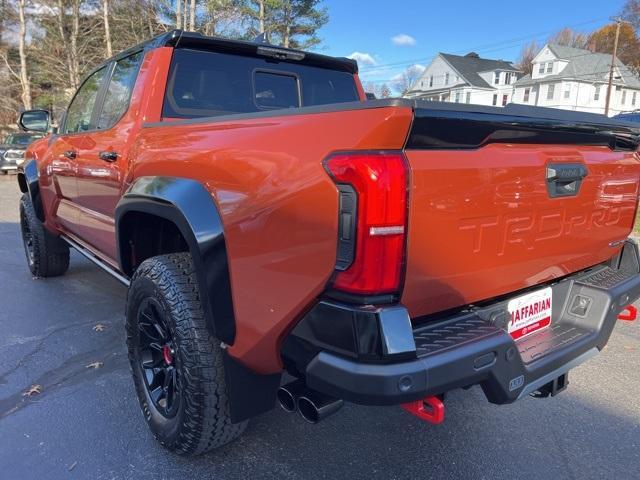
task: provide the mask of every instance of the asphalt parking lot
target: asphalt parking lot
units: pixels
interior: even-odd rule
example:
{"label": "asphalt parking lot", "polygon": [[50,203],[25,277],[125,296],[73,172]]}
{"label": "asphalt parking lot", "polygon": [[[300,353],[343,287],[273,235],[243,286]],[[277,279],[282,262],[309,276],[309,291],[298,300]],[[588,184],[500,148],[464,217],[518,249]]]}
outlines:
{"label": "asphalt parking lot", "polygon": [[[337,414],[314,426],[278,409],[255,419],[241,439],[218,451],[193,459],[181,458],[162,449],[149,434],[138,407],[128,369],[124,340],[125,288],[74,252],[67,276],[48,280],[32,280],[25,262],[18,226],[18,191],[14,177],[0,177],[0,435],[0,478],[78,479],[243,478],[344,478],[557,479],[639,479],[640,458],[640,323],[619,323],[607,348],[600,356],[570,373],[570,388],[556,398],[544,400],[530,398],[510,406],[490,406],[478,388],[453,393],[447,399],[447,420],[440,427],[424,424],[398,408],[370,408],[347,405]],[[42,385],[41,393],[27,397],[22,394],[32,385]],[[103,363],[99,369],[86,367],[95,362]],[[93,330],[98,323],[106,328],[102,331]]]}

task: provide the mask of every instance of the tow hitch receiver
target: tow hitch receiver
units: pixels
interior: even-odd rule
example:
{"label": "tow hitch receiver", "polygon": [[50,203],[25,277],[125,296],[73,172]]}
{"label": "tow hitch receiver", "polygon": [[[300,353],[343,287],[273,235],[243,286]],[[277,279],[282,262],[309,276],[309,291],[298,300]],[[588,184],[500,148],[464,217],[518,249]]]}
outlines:
{"label": "tow hitch receiver", "polygon": [[405,410],[422,420],[432,424],[440,424],[444,421],[445,413],[445,407],[442,399],[436,396],[430,396],[423,399],[403,404],[400,406]]}
{"label": "tow hitch receiver", "polygon": [[625,308],[618,316],[618,320],[632,322],[636,320],[637,318],[637,314],[638,312],[636,307],[632,305],[629,305],[625,307]]}
{"label": "tow hitch receiver", "polygon": [[538,390],[530,394],[535,398],[546,398],[550,396],[553,397],[565,390],[569,386],[568,373],[565,374],[544,385]]}

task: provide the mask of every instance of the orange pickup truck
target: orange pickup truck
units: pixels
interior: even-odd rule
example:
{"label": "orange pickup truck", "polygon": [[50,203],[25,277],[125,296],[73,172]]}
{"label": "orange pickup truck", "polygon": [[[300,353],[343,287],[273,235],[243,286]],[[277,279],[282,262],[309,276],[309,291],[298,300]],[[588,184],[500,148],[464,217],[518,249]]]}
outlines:
{"label": "orange pickup truck", "polygon": [[[367,405],[398,405],[432,424],[443,421],[446,392],[479,384],[490,403],[505,404],[527,396],[550,397],[566,388],[569,370],[603,349],[619,316],[633,317],[632,302],[640,296],[640,261],[636,244],[628,239],[636,215],[640,169],[638,125],[589,114],[511,105],[504,108],[404,100],[367,100],[353,61],[256,43],[224,40],[175,30],[106,60],[87,77],[72,100],[59,129],[30,146],[20,173],[22,233],[30,271],[37,277],[61,276],[69,266],[70,246],[129,286],[126,307],[127,345],[136,392],[149,427],[165,447],[183,454],[197,454],[222,445],[241,434],[250,418],[272,409],[277,402],[311,422],[320,421],[347,401]],[[33,110],[20,116],[23,130],[47,130],[48,112]]]}

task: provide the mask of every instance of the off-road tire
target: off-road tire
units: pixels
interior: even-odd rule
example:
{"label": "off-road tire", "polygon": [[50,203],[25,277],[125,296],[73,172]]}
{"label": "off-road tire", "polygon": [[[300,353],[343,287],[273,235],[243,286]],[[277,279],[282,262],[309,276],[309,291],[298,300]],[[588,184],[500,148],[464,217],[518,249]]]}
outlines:
{"label": "off-road tire", "polygon": [[37,216],[30,196],[24,193],[20,202],[20,221],[23,243],[29,268],[33,276],[39,278],[61,276],[69,269],[69,247],[63,240],[47,231]]}
{"label": "off-road tire", "polygon": [[[176,253],[153,257],[144,261],[138,268],[132,278],[127,298],[126,319],[127,347],[134,383],[142,412],[155,438],[168,449],[183,455],[198,455],[217,448],[233,440],[242,434],[248,422],[233,424],[230,419],[229,400],[226,390],[221,343],[209,333],[200,299],[196,274],[190,253]],[[154,299],[164,312],[164,322],[170,333],[175,350],[173,358],[177,372],[178,402],[174,416],[168,418],[157,408],[150,396],[141,362],[139,319],[141,306],[147,297]]]}

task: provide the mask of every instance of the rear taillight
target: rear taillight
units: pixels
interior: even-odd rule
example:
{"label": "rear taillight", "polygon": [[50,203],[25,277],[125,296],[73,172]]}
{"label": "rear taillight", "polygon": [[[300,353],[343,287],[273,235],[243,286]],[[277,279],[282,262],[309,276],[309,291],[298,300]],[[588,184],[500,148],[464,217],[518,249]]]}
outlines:
{"label": "rear taillight", "polygon": [[338,259],[333,285],[335,289],[349,293],[366,295],[396,293],[400,289],[404,263],[407,222],[407,186],[408,168],[404,155],[399,152],[358,152],[333,155],[326,160],[325,167],[338,186],[340,197]]}

